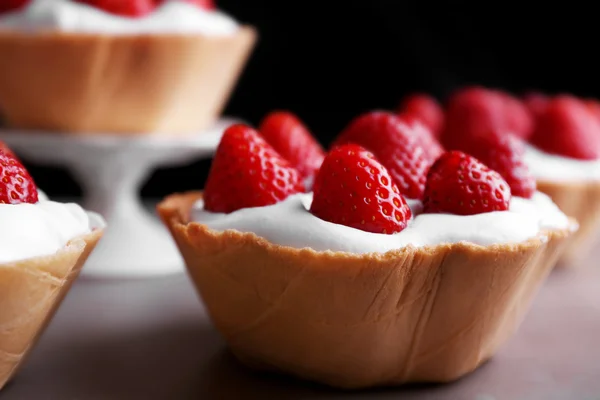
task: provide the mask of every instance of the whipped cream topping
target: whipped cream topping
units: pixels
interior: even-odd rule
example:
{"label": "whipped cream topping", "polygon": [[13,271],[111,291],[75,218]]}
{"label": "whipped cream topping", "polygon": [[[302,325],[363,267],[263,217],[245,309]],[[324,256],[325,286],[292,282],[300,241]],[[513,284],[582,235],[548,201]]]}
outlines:
{"label": "whipped cream topping", "polygon": [[101,216],[95,213],[84,211],[78,204],[68,203],[60,203],[44,199],[35,204],[0,204],[0,224],[3,228],[0,232],[0,263],[13,262],[39,256],[51,255],[61,249],[71,240],[81,235],[89,233],[92,229],[105,227],[105,223]]}
{"label": "whipped cream topping", "polygon": [[203,9],[193,4],[182,1],[171,0],[164,3],[150,14],[140,18],[132,18],[115,15],[91,6],[69,0],[34,0],[23,9],[0,16],[0,29],[5,29],[36,32],[41,31],[53,31],[77,33],[116,34],[124,35],[139,34],[182,34],[231,35],[237,31],[238,25],[235,20],[220,11]]}
{"label": "whipped cream topping", "polygon": [[544,180],[569,182],[576,181],[595,181],[600,180],[600,160],[583,160],[547,153],[531,145],[527,145],[525,153],[525,161],[529,169],[535,178]]}
{"label": "whipped cream topping", "polygon": [[213,213],[206,211],[201,200],[194,205],[192,212],[193,220],[203,224],[216,231],[223,231],[232,229],[242,232],[252,232],[272,243],[297,248],[311,248],[317,251],[340,251],[360,254],[374,252],[383,252],[408,246],[421,247],[446,243],[469,242],[481,245],[522,242],[539,235],[542,230],[561,229],[571,228],[569,220],[546,195],[537,191],[531,199],[513,197],[508,211],[494,212],[465,216],[446,214],[423,214],[421,201],[407,200],[413,214],[413,218],[406,229],[393,235],[371,233],[325,221],[313,215],[309,211],[312,200],[312,194],[296,194],[279,203],[270,206],[242,209],[229,214]]}

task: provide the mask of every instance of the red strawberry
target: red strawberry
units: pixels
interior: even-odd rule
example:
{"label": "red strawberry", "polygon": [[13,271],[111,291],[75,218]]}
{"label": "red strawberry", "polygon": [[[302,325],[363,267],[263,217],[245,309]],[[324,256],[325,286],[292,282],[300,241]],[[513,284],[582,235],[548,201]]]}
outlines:
{"label": "red strawberry", "polygon": [[529,92],[523,96],[523,101],[526,106],[532,115],[535,117],[541,113],[547,105],[549,101],[549,97],[541,93],[535,92]]}
{"label": "red strawberry", "polygon": [[600,102],[594,99],[588,99],[584,101],[584,102],[588,109],[597,119],[600,123]]}
{"label": "red strawberry", "polygon": [[414,94],[405,98],[400,105],[398,112],[401,114],[410,114],[421,120],[431,131],[436,137],[439,137],[444,123],[444,111],[436,99],[426,94]]}
{"label": "red strawberry", "polygon": [[442,143],[446,149],[452,150],[459,149],[464,141],[469,141],[472,137],[485,135],[492,131],[500,130],[504,130],[506,127],[504,112],[504,103],[501,97],[489,90],[478,87],[473,87],[461,90],[452,95],[448,103],[445,128],[442,137]]}
{"label": "red strawberry", "polygon": [[316,216],[324,220],[369,232],[390,234],[402,231],[406,226],[412,215],[411,211],[385,167],[375,160],[374,155],[356,144],[335,147],[326,157],[315,179],[313,200],[310,211]]}
{"label": "red strawberry", "polygon": [[0,141],[0,151],[4,152],[5,154],[17,159],[17,158],[13,151],[2,141]]}
{"label": "red strawberry", "polygon": [[521,100],[510,94],[504,92],[498,91],[498,95],[501,97],[504,104],[504,109],[503,111],[506,119],[505,124],[506,131],[511,133],[520,138],[526,139],[531,135],[534,125],[533,117],[525,104]]}
{"label": "red strawberry", "polygon": [[[415,124],[412,120],[407,122],[401,117],[388,112],[374,111],[362,115],[353,120],[334,142],[334,146],[352,143],[362,146],[374,153],[378,160],[386,167],[404,195],[409,198],[420,199],[423,193],[427,171],[434,160],[422,147],[423,138],[419,135],[430,134],[428,130],[420,123]],[[433,138],[432,143],[438,145]]]}
{"label": "red strawberry", "polygon": [[537,118],[536,127],[530,141],[533,145],[546,152],[573,158],[590,160],[600,158],[600,123],[582,101],[573,97],[564,95],[556,97],[549,101],[546,107]]}
{"label": "red strawberry", "polygon": [[26,169],[18,160],[4,150],[0,150],[0,203],[7,204],[34,203],[38,203],[38,194],[36,185]]}
{"label": "red strawberry", "polygon": [[4,0],[0,1],[0,13],[4,13],[14,11],[24,7],[28,4],[30,0]]}
{"label": "red strawberry", "polygon": [[444,151],[444,150],[437,139],[426,125],[424,125],[420,119],[411,114],[400,114],[399,116],[406,124],[410,126],[417,141],[423,149],[428,159],[432,162],[436,160]]}
{"label": "red strawberry", "polygon": [[204,191],[205,210],[216,212],[229,213],[244,208],[264,206],[274,204],[285,199],[291,194],[303,192],[304,188],[298,171],[294,168],[282,157],[253,129],[245,125],[239,124],[230,127],[225,131],[216,152],[206,184]]}
{"label": "red strawberry", "polygon": [[[195,4],[200,7],[208,10],[212,10],[216,8],[214,0],[179,0],[190,3]],[[162,4],[168,0],[153,0],[156,6],[158,6]]]}
{"label": "red strawberry", "polygon": [[445,147],[452,150],[459,149],[463,142],[470,140],[474,137],[485,135],[491,132],[502,132],[511,133],[521,138],[526,138],[531,135],[533,128],[533,119],[524,104],[509,94],[499,91],[478,87],[469,87],[455,93],[449,100],[445,128],[442,137],[442,142]]}
{"label": "red strawberry", "polygon": [[303,178],[312,178],[320,167],[325,155],[323,148],[314,138],[300,120],[292,113],[280,111],[276,111],[267,115],[263,120],[259,128],[261,134],[270,145],[284,157],[299,171]]}
{"label": "red strawberry", "polygon": [[465,145],[462,150],[467,153],[473,156],[491,169],[499,173],[506,181],[510,187],[512,195],[530,199],[536,189],[536,185],[534,177],[530,174],[529,170],[524,160],[525,147],[522,140],[513,135],[494,132],[488,135],[479,137],[469,141]]}
{"label": "red strawberry", "polygon": [[495,211],[503,211],[508,209],[511,196],[509,185],[497,172],[492,170],[474,158],[464,153],[457,151],[452,151],[444,154],[434,163],[428,174],[424,200],[424,213],[448,213],[460,215],[471,215]]}
{"label": "red strawberry", "polygon": [[94,7],[102,10],[106,12],[122,16],[131,17],[141,17],[146,15],[153,11],[155,7],[154,0],[75,0],[77,1]]}

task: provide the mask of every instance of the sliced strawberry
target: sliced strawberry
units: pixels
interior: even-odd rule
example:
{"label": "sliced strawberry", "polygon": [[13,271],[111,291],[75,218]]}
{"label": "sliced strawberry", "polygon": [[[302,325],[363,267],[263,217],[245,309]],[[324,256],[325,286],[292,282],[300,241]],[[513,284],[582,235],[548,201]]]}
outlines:
{"label": "sliced strawberry", "polygon": [[495,211],[503,211],[508,209],[511,196],[509,185],[497,172],[492,170],[474,158],[462,152],[452,151],[444,154],[434,163],[428,174],[424,200],[424,213],[448,213],[460,215],[471,215]]}
{"label": "sliced strawberry", "polygon": [[303,123],[293,114],[289,112],[280,111],[276,111],[267,115],[263,120],[259,128],[259,132],[266,141],[295,167],[305,179],[313,177],[316,173],[324,159],[325,153],[321,145],[317,142]]}
{"label": "sliced strawberry", "polygon": [[402,231],[406,226],[412,215],[411,211],[385,167],[380,164],[370,152],[355,144],[351,144],[336,147],[327,155],[315,179],[313,199],[311,211],[314,215],[324,220],[369,232],[377,233],[390,234]]}
{"label": "sliced strawberry", "polygon": [[22,164],[12,155],[0,149],[0,203],[7,204],[34,203],[38,203],[38,195],[37,188],[31,176]]}
{"label": "sliced strawberry", "polygon": [[226,130],[217,149],[206,184],[204,192],[205,209],[209,211],[228,213],[244,208],[264,206],[274,204],[285,199],[291,194],[303,192],[304,188],[298,171],[294,168],[282,157],[253,129],[245,125],[239,124],[230,127]]}
{"label": "sliced strawberry", "polygon": [[0,2],[0,13],[5,13],[17,10],[22,8],[26,6],[30,1],[31,0],[3,0],[1,1]]}
{"label": "sliced strawberry", "polygon": [[77,2],[86,4],[102,10],[109,13],[127,17],[142,17],[152,12],[155,8],[155,4],[153,0],[76,0]]}
{"label": "sliced strawberry", "polygon": [[549,101],[547,105],[537,118],[536,127],[530,141],[533,145],[546,152],[572,158],[590,160],[600,158],[600,124],[596,117],[592,114],[583,102],[571,96],[562,95],[556,97]]}
{"label": "sliced strawberry", "polygon": [[[352,143],[360,145],[374,153],[377,158],[388,170],[404,195],[409,198],[420,199],[423,193],[427,171],[434,160],[433,156],[442,152],[441,148],[424,125],[411,119],[406,119],[388,112],[374,111],[362,115],[353,120],[334,142],[334,146]],[[424,143],[429,142],[429,151],[425,151]]]}
{"label": "sliced strawberry", "polygon": [[523,101],[526,106],[532,115],[536,117],[542,112],[547,105],[550,99],[549,97],[541,93],[537,92],[529,92],[523,96]]}
{"label": "sliced strawberry", "polygon": [[399,106],[398,111],[401,114],[410,114],[421,120],[423,124],[427,126],[433,134],[437,137],[440,135],[443,127],[444,119],[444,111],[438,101],[430,95],[420,93],[407,96]]}
{"label": "sliced strawberry", "polygon": [[465,143],[461,150],[471,155],[502,176],[510,186],[512,195],[525,198],[531,198],[536,189],[536,183],[524,160],[525,146],[522,140],[511,134],[507,134],[496,132],[476,138]]}

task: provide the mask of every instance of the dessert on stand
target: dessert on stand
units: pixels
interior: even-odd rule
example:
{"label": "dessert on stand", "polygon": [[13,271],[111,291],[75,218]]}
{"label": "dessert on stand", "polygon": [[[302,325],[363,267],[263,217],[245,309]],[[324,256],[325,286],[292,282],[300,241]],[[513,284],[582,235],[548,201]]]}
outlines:
{"label": "dessert on stand", "polygon": [[90,260],[84,273],[96,276],[132,277],[165,274],[183,271],[181,258],[163,226],[142,205],[138,193],[141,185],[154,167],[179,165],[212,155],[225,125],[233,123],[219,116],[255,43],[256,35],[254,28],[239,23],[206,0],[129,0],[120,2],[97,0],[23,0],[0,6],[0,119],[4,119],[4,127],[0,126],[0,138],[10,143],[28,161],[68,167],[84,190],[84,205],[106,216],[110,226],[101,245]]}
{"label": "dessert on stand", "polygon": [[2,145],[0,151],[0,218],[3,228],[0,234],[0,390],[12,378],[49,322],[103,233],[105,222],[98,214],[87,212],[75,204],[65,204],[51,201],[40,195],[32,178],[19,161]]}
{"label": "dessert on stand", "polygon": [[221,11],[204,8],[206,1],[169,0],[158,2],[151,0],[108,2],[100,0],[32,0],[19,2],[23,6],[0,13],[0,109],[8,126],[19,129],[66,132],[82,135],[102,133],[142,135],[158,132],[171,135],[194,134],[211,126],[222,110],[255,42],[256,34],[252,27],[241,25]]}
{"label": "dessert on stand", "polygon": [[219,144],[204,191],[172,195],[159,204],[158,211],[178,245],[190,275],[214,323],[234,353],[244,363],[260,369],[280,371],[338,387],[357,388],[427,381],[448,382],[469,373],[495,354],[519,326],[537,290],[549,272],[577,224],[565,216],[547,196],[532,189],[530,175],[509,174],[524,167],[519,152],[497,162],[508,179],[467,154],[456,151],[445,152],[432,136],[419,134],[428,129],[409,116],[397,117],[390,113],[372,111],[351,122],[322,161],[308,193],[300,169],[273,148],[273,131],[266,136],[241,123],[228,128]]}

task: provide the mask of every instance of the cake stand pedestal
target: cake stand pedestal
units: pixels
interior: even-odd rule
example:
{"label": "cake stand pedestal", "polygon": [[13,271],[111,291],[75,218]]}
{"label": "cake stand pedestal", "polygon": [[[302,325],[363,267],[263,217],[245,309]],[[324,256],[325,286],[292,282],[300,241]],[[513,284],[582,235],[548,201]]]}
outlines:
{"label": "cake stand pedestal", "polygon": [[83,207],[101,214],[107,220],[107,228],[103,238],[88,260],[81,274],[96,277],[137,277],[158,276],[183,271],[183,261],[170,235],[157,218],[143,207],[139,193],[141,186],[155,168],[162,166],[177,166],[210,156],[214,153],[224,129],[236,121],[231,119],[221,119],[213,127],[199,134],[185,137],[151,136],[80,135],[0,129],[0,138],[19,155],[26,159],[37,163],[67,167],[81,186],[84,194]]}

